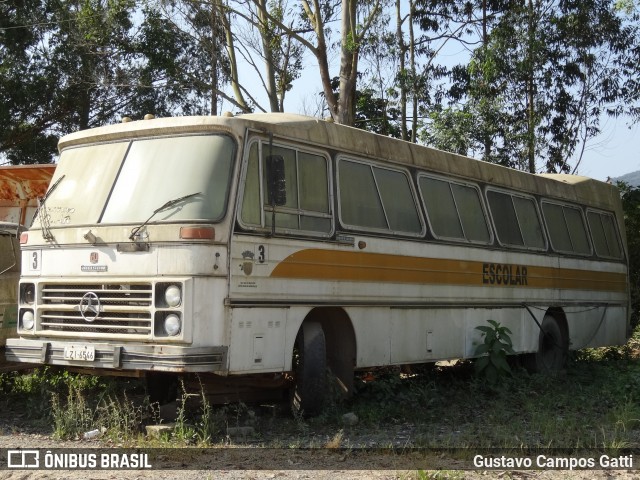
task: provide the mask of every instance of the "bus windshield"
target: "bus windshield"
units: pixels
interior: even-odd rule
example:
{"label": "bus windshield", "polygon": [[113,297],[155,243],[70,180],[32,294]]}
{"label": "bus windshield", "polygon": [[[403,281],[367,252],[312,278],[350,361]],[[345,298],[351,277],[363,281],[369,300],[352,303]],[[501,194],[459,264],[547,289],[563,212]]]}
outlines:
{"label": "bus windshield", "polygon": [[[226,135],[194,135],[190,136],[156,138],[86,146],[64,149],[52,185],[60,178],[59,183],[47,198],[44,208],[50,227],[57,227],[98,224],[133,224],[143,222],[153,215],[150,222],[220,221],[226,210],[234,153],[234,142]],[[156,210],[167,202],[184,196],[188,198],[154,214]],[[39,226],[43,212],[34,219],[34,226]]]}

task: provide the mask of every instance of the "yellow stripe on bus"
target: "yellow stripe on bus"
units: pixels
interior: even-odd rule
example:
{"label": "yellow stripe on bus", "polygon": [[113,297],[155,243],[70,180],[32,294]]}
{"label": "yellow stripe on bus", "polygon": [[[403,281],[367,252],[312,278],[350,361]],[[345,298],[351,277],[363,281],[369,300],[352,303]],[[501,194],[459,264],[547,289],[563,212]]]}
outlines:
{"label": "yellow stripe on bus", "polygon": [[349,252],[315,249],[305,249],[292,254],[279,263],[273,270],[271,277],[301,279],[424,284],[442,284],[468,286],[545,288],[553,289],[626,292],[626,274],[620,273],[514,264],[431,258],[357,252]]}

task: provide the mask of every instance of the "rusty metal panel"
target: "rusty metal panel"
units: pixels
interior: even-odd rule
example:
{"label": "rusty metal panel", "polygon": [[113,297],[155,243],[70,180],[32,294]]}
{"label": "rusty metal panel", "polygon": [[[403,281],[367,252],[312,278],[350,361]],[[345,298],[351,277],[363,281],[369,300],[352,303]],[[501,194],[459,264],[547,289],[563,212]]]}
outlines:
{"label": "rusty metal panel", "polygon": [[0,197],[1,205],[10,205],[23,206],[30,205],[35,206],[37,202],[37,198],[43,196],[46,192],[51,178],[56,168],[55,164],[49,165],[34,165],[4,166],[0,167]]}
{"label": "rusty metal panel", "polygon": [[26,209],[34,210],[37,205],[37,199],[45,195],[52,176],[56,167],[55,163],[48,165],[0,166],[0,221],[23,224],[26,222]]}

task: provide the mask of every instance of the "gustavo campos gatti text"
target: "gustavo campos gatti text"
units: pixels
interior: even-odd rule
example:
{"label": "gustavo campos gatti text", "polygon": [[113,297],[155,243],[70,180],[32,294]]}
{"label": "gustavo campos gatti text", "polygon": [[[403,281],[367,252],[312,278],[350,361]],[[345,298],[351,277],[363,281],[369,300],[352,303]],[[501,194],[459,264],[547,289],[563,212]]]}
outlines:
{"label": "gustavo campos gatti text", "polygon": [[473,462],[474,467],[480,469],[484,468],[489,469],[562,469],[566,470],[581,469],[630,469],[634,467],[633,462],[633,455],[611,456],[604,454],[603,455],[592,457],[557,457],[542,455],[538,455],[535,457],[515,457],[503,456],[497,457],[478,455],[474,455]]}

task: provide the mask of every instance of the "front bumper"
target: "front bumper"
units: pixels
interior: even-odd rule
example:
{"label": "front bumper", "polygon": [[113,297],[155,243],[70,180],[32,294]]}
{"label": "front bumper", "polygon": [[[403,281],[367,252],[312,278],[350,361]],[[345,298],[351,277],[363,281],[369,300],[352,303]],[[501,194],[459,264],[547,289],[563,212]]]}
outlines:
{"label": "front bumper", "polygon": [[[92,369],[181,372],[217,372],[222,371],[226,368],[227,360],[227,347],[188,347],[138,344],[124,344],[118,345],[87,342],[73,342],[38,340],[16,338],[7,340],[5,355],[7,361],[33,363],[43,365],[50,365],[69,366]],[[95,360],[89,361],[68,360],[64,358],[64,347],[68,345],[78,345],[78,343],[95,346]]]}

